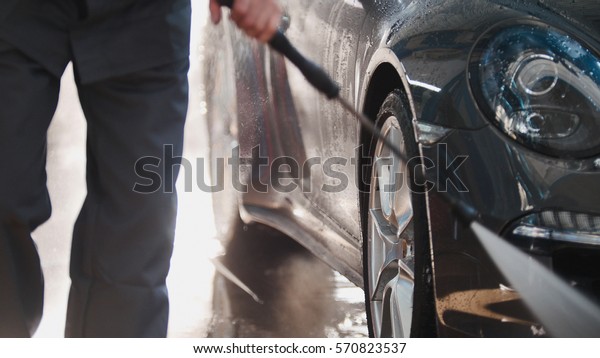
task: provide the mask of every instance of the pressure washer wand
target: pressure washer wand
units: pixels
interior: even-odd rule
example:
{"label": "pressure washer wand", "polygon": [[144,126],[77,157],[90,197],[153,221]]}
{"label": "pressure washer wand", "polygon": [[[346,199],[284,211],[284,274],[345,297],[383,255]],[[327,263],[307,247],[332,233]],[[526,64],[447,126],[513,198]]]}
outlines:
{"label": "pressure washer wand", "polygon": [[[374,136],[380,140],[395,154],[401,158],[405,157],[400,149],[379,131],[374,124],[374,123],[361,113],[355,110],[350,103],[340,96],[340,87],[320,66],[307,59],[293,46],[285,35],[281,31],[277,31],[273,37],[269,42],[269,46],[281,54],[296,66],[301,72],[305,78],[312,86],[323,94],[329,99],[336,100],[359,120],[362,126],[366,129]],[[233,6],[234,0],[219,0],[221,5],[230,8]]]}
{"label": "pressure washer wand", "polygon": [[[476,209],[446,192],[439,193],[476,235],[499,269],[519,293],[528,307],[544,325],[547,331],[558,337],[593,337],[600,335],[600,307],[566,283],[550,270],[529,257],[478,222],[480,216]],[[321,67],[304,57],[290,42],[282,32],[278,31],[269,42],[270,47],[280,53],[294,64],[302,73],[308,82],[329,99],[336,100],[363,125],[361,126],[382,142],[402,161],[408,162],[408,158],[397,145],[384,136],[371,120],[357,110],[346,100],[340,96],[340,88]],[[221,5],[232,8],[234,0],[219,0]],[[415,174],[427,179],[427,174],[424,170]],[[523,270],[529,270],[531,276],[523,275]]]}

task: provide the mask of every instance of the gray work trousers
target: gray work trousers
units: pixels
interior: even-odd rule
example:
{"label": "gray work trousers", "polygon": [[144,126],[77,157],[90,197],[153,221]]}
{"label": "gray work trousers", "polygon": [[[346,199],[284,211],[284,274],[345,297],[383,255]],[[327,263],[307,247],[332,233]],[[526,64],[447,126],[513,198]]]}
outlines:
{"label": "gray work trousers", "polygon": [[[170,189],[177,175],[177,161],[181,154],[188,95],[187,72],[190,60],[185,60],[88,84],[77,81],[79,97],[87,122],[87,196],[74,228],[70,268],[71,283],[66,326],[66,337],[166,337],[168,316],[168,296],[165,282],[172,252],[176,211],[176,194]],[[29,234],[51,216],[51,206],[46,186],[46,134],[57,105],[60,79],[9,44],[0,40],[0,337],[28,337],[34,333],[41,319],[43,303],[43,280],[38,253]],[[139,176],[139,159],[149,157],[161,159],[152,171],[168,175],[151,185]],[[151,189],[141,193],[133,189],[140,182]],[[163,158],[165,146],[172,147],[169,158]]]}

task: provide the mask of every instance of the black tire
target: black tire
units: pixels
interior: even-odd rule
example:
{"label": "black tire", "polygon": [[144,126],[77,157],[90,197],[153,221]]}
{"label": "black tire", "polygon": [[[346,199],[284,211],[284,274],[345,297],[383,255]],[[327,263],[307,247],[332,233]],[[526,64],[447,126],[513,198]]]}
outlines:
{"label": "black tire", "polygon": [[[420,170],[421,160],[410,160],[408,164],[403,163],[407,169],[413,216],[412,223],[413,241],[414,283],[412,306],[412,321],[410,325],[410,337],[434,337],[436,333],[435,309],[430,244],[428,234],[428,219],[426,211],[424,188],[414,184],[415,170]],[[363,261],[365,298],[369,332],[371,337],[379,336],[378,331],[383,334],[390,335],[386,330],[375,326],[375,316],[383,317],[388,311],[374,312],[372,297],[374,297],[373,269],[371,263],[369,247],[373,241],[372,226],[369,215],[372,203],[378,199],[371,198],[376,192],[375,186],[380,184],[372,182],[373,164],[366,172],[365,182],[369,183],[369,190],[364,190],[361,202],[363,229]],[[397,120],[407,158],[420,158],[418,147],[416,143],[412,118],[408,109],[406,97],[400,90],[395,90],[388,95],[378,113],[376,123],[377,127],[381,128],[388,122]],[[369,150],[368,158],[374,158],[379,142],[377,138],[371,138],[366,141]]]}

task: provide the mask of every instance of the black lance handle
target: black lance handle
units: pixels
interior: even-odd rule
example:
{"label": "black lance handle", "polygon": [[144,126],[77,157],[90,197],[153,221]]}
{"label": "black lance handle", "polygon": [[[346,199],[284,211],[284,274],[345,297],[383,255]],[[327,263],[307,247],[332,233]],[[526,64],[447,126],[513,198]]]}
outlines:
{"label": "black lance handle", "polygon": [[[282,32],[278,30],[269,42],[270,47],[280,53],[291,61],[302,73],[308,82],[330,99],[338,98],[340,92],[340,88],[321,67],[306,58],[292,45],[288,39]],[[225,7],[232,8],[234,0],[219,0],[220,4]]]}

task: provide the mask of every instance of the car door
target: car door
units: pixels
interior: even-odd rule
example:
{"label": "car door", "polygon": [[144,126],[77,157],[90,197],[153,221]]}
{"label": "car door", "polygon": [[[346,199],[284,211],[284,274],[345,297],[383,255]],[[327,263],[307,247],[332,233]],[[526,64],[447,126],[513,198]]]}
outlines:
{"label": "car door", "polygon": [[[331,101],[318,93],[305,81],[300,72],[288,64],[287,71],[290,89],[293,99],[305,154],[301,165],[302,173],[302,188],[305,196],[318,208],[352,236],[358,239],[360,230],[358,215],[358,189],[356,183],[355,151],[358,143],[358,126],[354,118],[350,116],[335,101]],[[323,67],[341,87],[341,96],[355,104],[357,93],[357,82],[355,76],[356,53],[360,38],[360,31],[365,18],[365,11],[359,0],[282,0],[282,4],[290,18],[290,27],[286,34],[294,45],[307,57]]]}

